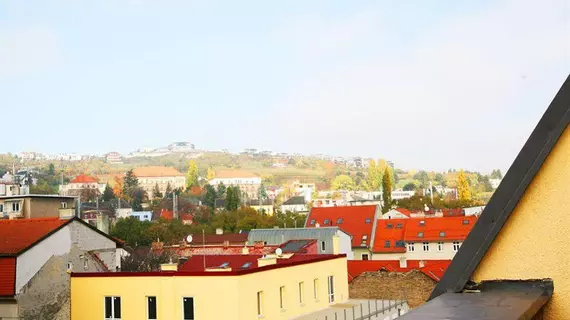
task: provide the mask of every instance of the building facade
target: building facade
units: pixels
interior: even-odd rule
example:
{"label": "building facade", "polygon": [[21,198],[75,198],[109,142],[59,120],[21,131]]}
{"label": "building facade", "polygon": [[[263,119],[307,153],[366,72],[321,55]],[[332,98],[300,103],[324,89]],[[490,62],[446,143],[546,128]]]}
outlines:
{"label": "building facade", "polygon": [[67,184],[59,186],[59,194],[65,196],[73,196],[75,197],[80,196],[82,191],[86,189],[88,190],[92,190],[95,194],[99,195],[103,194],[106,184],[100,184],[97,179],[88,175],[82,174],[76,177]]}
{"label": "building facade", "polygon": [[262,181],[261,177],[249,172],[241,171],[220,171],[215,173],[215,178],[209,181],[209,184],[215,186],[219,184],[225,185],[226,187],[231,186],[238,186],[244,195],[249,199],[255,199],[259,198],[259,190]]}
{"label": "building facade", "polygon": [[0,196],[0,212],[3,218],[8,219],[24,219],[45,217],[70,218],[75,215],[75,198],[68,196],[46,195],[17,195],[13,196]]}
{"label": "building facade", "polygon": [[133,170],[134,175],[138,178],[139,186],[145,190],[149,196],[152,196],[153,190],[156,185],[158,185],[159,189],[163,195],[166,191],[169,184],[171,189],[186,188],[186,178],[184,174],[171,167],[150,166],[152,167],[140,167]]}

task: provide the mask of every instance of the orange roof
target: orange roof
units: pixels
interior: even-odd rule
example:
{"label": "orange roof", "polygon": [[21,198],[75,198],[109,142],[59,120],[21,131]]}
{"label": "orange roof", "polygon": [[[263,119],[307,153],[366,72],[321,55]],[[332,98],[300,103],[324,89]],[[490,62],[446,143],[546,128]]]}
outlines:
{"label": "orange roof", "polygon": [[71,183],[97,183],[98,181],[97,179],[91,176],[84,174],[80,174],[71,181]]}
{"label": "orange roof", "polygon": [[396,208],[395,210],[399,212],[408,217],[410,217],[411,213],[411,211],[407,209],[403,208]]}
{"label": "orange roof", "polygon": [[0,220],[0,254],[9,255],[16,255],[34,244],[70,221],[57,218],[36,218],[32,219]]}
{"label": "orange roof", "polygon": [[174,212],[169,210],[163,209],[162,209],[160,213],[160,218],[163,218],[167,220],[172,220],[174,216]]}
{"label": "orange roof", "polygon": [[258,177],[258,176],[250,172],[239,170],[222,170],[224,171],[219,171],[215,172],[215,178],[249,178]]}
{"label": "orange roof", "polygon": [[467,236],[477,221],[477,216],[461,216],[459,217],[450,217],[428,218],[423,219],[419,218],[408,219],[405,230],[404,239],[407,242],[440,241],[463,241]]}
{"label": "orange roof", "polygon": [[309,228],[316,227],[317,222],[321,227],[337,226],[343,231],[352,235],[352,247],[359,247],[368,246],[372,235],[376,209],[377,205],[371,205],[367,206],[351,206],[329,207],[316,207],[312,208],[307,218],[305,227]]}
{"label": "orange roof", "polygon": [[16,257],[0,257],[0,297],[5,296],[14,296],[15,292],[16,267]]}
{"label": "orange roof", "polygon": [[348,260],[347,262],[348,276],[349,282],[360,275],[365,272],[376,272],[382,270],[390,272],[407,272],[413,270],[418,270],[425,274],[438,283],[445,271],[451,262],[451,260],[424,260],[424,267],[420,267],[420,260],[408,260],[406,268],[401,268],[399,260],[370,260],[366,261],[360,260]]}
{"label": "orange roof", "polygon": [[138,177],[164,177],[181,176],[185,176],[177,170],[171,167],[155,166],[149,166],[147,167],[138,167],[133,170],[134,175]]}
{"label": "orange roof", "polygon": [[376,226],[374,243],[372,248],[372,252],[377,253],[388,253],[390,252],[395,253],[406,252],[404,241],[404,235],[406,224],[409,219],[381,219],[377,221],[377,226]]}

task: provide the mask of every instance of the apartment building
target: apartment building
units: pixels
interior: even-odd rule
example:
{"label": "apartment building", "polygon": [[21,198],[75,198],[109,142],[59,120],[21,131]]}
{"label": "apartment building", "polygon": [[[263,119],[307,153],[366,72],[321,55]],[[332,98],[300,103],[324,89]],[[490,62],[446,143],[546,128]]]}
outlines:
{"label": "apartment building", "polygon": [[324,309],[333,304],[346,301],[348,297],[347,264],[345,255],[300,255],[283,253],[271,255],[232,255],[194,256],[182,263],[163,264],[160,272],[141,273],[131,272],[97,273],[71,273],[71,318],[84,320],[115,319],[162,319],[207,320],[230,319],[240,320],[259,319],[289,319],[305,314]]}
{"label": "apartment building", "polygon": [[22,218],[27,219],[45,217],[53,217],[70,218],[75,216],[75,203],[76,198],[70,196],[50,195],[13,195],[11,196],[0,196],[0,218],[9,219],[18,219]]}
{"label": "apartment building", "polygon": [[209,184],[215,186],[219,184],[224,184],[226,187],[231,186],[238,186],[242,192],[246,195],[248,199],[257,199],[259,196],[259,190],[262,181],[261,177],[249,172],[238,170],[232,171],[220,171],[215,173],[215,178],[209,181]]}
{"label": "apartment building", "polygon": [[85,174],[82,174],[77,176],[67,184],[59,186],[59,194],[65,196],[80,196],[83,190],[87,189],[94,190],[94,192],[100,195],[103,194],[106,185],[99,183],[96,178]]}
{"label": "apartment building", "polygon": [[147,167],[138,167],[133,170],[134,175],[138,178],[139,186],[145,190],[149,196],[152,196],[153,190],[157,184],[162,194],[164,194],[169,184],[172,189],[182,188],[182,189],[186,188],[186,178],[184,174],[171,167],[153,166]]}

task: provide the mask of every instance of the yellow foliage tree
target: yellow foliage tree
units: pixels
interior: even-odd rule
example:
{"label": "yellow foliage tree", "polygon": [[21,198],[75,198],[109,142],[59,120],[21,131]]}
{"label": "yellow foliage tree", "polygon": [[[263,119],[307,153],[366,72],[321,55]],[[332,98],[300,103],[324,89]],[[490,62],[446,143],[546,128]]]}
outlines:
{"label": "yellow foliage tree", "polygon": [[469,182],[465,173],[464,170],[460,170],[457,176],[457,183],[458,195],[459,199],[463,201],[467,201],[471,199],[471,194],[470,189]]}
{"label": "yellow foliage tree", "polygon": [[215,178],[215,172],[212,167],[208,167],[207,170],[207,180],[209,181]]}
{"label": "yellow foliage tree", "polygon": [[124,195],[122,194],[123,190],[123,178],[120,176],[118,175],[114,177],[114,181],[113,192],[116,197],[120,198]]}

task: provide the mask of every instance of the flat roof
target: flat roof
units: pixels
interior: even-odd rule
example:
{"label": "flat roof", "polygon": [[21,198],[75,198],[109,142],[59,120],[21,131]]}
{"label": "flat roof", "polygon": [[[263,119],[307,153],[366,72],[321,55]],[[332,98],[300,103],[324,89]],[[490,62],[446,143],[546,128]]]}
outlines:
{"label": "flat roof", "polygon": [[[285,261],[278,261],[276,264],[259,267],[227,271],[219,271],[215,272],[209,271],[166,271],[144,272],[100,272],[72,273],[71,277],[154,277],[164,277],[187,276],[236,276],[249,274],[271,270],[325,261],[343,258],[346,258],[346,254],[340,254],[336,255],[328,254],[320,254],[308,259],[296,259],[288,258],[293,261],[288,262],[287,259],[277,259]],[[262,256],[256,255],[255,259]],[[306,255],[297,255],[301,257]],[[208,255],[206,255],[207,260]]]}
{"label": "flat roof", "polygon": [[72,196],[52,195],[30,194],[27,194],[25,195],[18,195],[4,196],[0,196],[0,200],[5,199],[9,199],[28,198],[46,198],[65,199],[75,199],[77,198]]}

